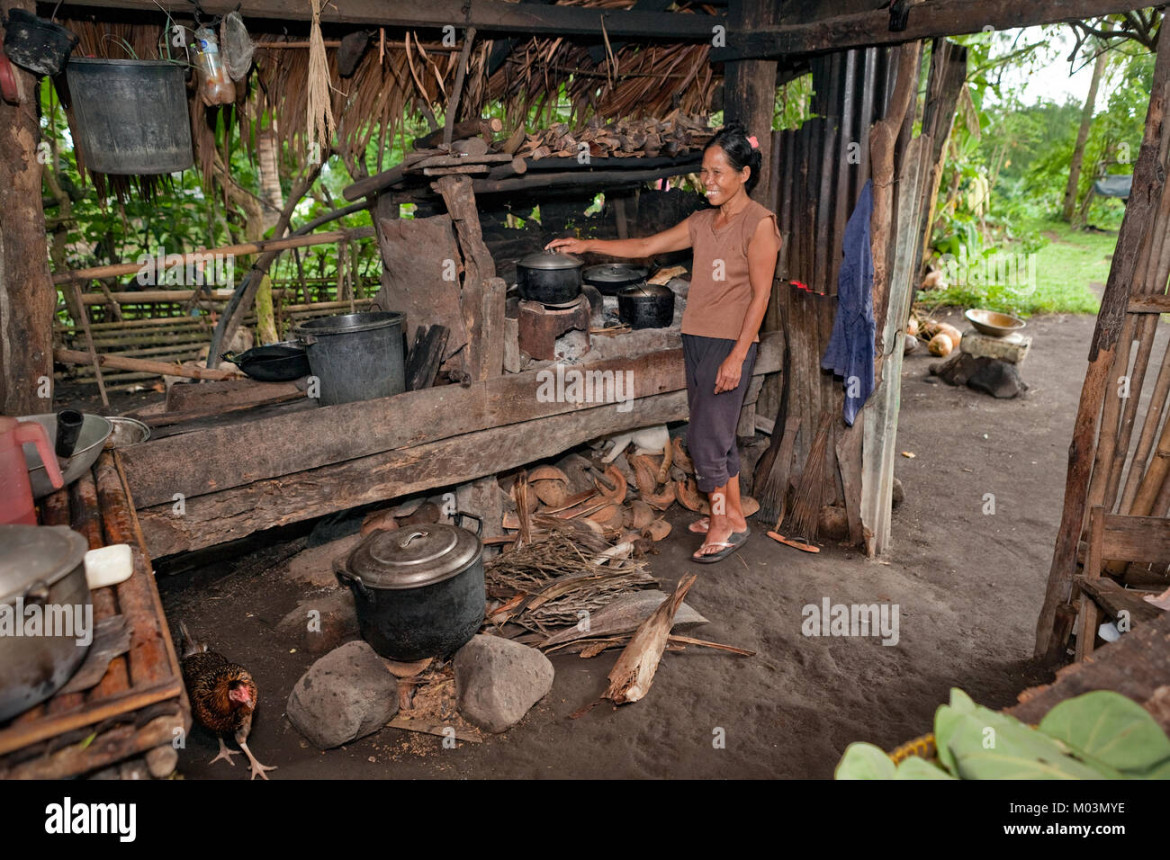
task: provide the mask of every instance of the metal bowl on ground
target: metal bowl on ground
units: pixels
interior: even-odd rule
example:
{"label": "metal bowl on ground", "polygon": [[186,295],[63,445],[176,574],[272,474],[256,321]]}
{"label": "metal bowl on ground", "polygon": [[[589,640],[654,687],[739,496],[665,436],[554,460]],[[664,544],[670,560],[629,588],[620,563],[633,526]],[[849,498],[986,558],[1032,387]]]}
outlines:
{"label": "metal bowl on ground", "polygon": [[[58,463],[66,486],[77,480],[90,469],[102,451],[105,441],[112,434],[113,426],[106,417],[85,413],[83,422],[73,454],[70,458],[58,458]],[[23,449],[29,470],[29,476],[34,498],[39,499],[51,494],[55,490],[47,474],[39,453],[32,444],[26,444]],[[44,426],[51,443],[57,436],[57,417],[54,413],[20,417],[19,421],[34,421]]]}
{"label": "metal bowl on ground", "polygon": [[117,416],[107,418],[113,429],[105,444],[105,448],[111,449],[122,448],[148,441],[151,436],[151,430],[149,426],[142,422],[132,418]]}
{"label": "metal bowl on ground", "polygon": [[1006,337],[1024,328],[1027,324],[1022,320],[1012,315],[981,309],[970,309],[965,312],[965,317],[975,328],[980,333],[994,337]]}

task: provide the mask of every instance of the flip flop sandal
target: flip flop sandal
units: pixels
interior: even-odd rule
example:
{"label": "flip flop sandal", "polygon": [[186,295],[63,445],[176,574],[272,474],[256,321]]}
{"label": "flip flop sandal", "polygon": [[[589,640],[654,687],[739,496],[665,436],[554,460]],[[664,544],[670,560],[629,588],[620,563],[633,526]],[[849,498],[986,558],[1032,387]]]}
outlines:
{"label": "flip flop sandal", "polygon": [[[697,534],[706,534],[709,529],[709,517],[702,517],[702,518],[690,524],[687,531]],[[702,528],[696,528],[696,526],[700,526]]]}
{"label": "flip flop sandal", "polygon": [[704,543],[700,548],[709,547],[723,547],[719,552],[696,556],[692,555],[690,560],[695,563],[706,564],[712,564],[723,560],[738,550],[747,540],[751,533],[750,527],[742,532],[733,533],[727,542]]}

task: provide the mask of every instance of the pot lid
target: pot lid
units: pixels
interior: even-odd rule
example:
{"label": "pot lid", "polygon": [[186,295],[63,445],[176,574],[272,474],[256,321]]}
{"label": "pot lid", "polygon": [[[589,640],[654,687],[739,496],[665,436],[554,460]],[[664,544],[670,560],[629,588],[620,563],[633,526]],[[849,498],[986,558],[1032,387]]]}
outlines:
{"label": "pot lid", "polygon": [[82,563],[89,547],[88,540],[67,526],[0,525],[0,602],[6,602],[19,596],[32,584],[39,580],[51,587]]}
{"label": "pot lid", "polygon": [[551,270],[565,270],[579,268],[584,264],[579,258],[569,255],[548,251],[542,251],[530,255],[518,261],[517,265],[530,269]]}
{"label": "pot lid", "polygon": [[588,267],[583,272],[583,278],[587,283],[614,284],[625,285],[645,279],[648,269],[636,267],[623,264],[615,264],[611,263]]}
{"label": "pot lid", "polygon": [[672,290],[664,285],[654,284],[635,284],[622,289],[618,294],[619,298],[663,298],[667,296],[673,296]]}
{"label": "pot lid", "polygon": [[438,583],[456,576],[480,558],[483,547],[478,537],[470,531],[453,525],[439,523],[404,527],[394,530],[378,530],[367,537],[348,557],[347,569],[367,587],[389,589],[411,589]]}

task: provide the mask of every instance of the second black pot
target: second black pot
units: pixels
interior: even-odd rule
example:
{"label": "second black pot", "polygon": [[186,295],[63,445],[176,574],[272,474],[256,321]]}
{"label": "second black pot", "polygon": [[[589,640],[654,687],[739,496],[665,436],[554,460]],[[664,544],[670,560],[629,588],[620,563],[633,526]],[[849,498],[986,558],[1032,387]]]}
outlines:
{"label": "second black pot", "polygon": [[383,657],[405,662],[452,654],[475,635],[484,620],[485,590],[481,540],[469,530],[446,524],[428,524],[372,533],[347,556],[334,561],[336,578],[354,592],[359,626],[363,638]]}
{"label": "second black pot", "polygon": [[654,284],[639,284],[624,288],[618,294],[619,315],[622,321],[635,329],[668,327],[673,323],[675,295],[667,286]]}

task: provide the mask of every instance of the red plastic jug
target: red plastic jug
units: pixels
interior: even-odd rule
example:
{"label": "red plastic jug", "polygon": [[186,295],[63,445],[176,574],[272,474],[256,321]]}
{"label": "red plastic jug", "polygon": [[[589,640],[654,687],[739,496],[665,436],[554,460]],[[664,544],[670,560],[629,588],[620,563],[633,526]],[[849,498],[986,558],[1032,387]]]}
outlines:
{"label": "red plastic jug", "polygon": [[16,524],[37,525],[35,507],[28,471],[28,466],[22,448],[23,443],[35,443],[54,489],[60,488],[64,483],[52,445],[43,426],[35,422],[21,422],[12,417],[0,416],[0,524]]}

